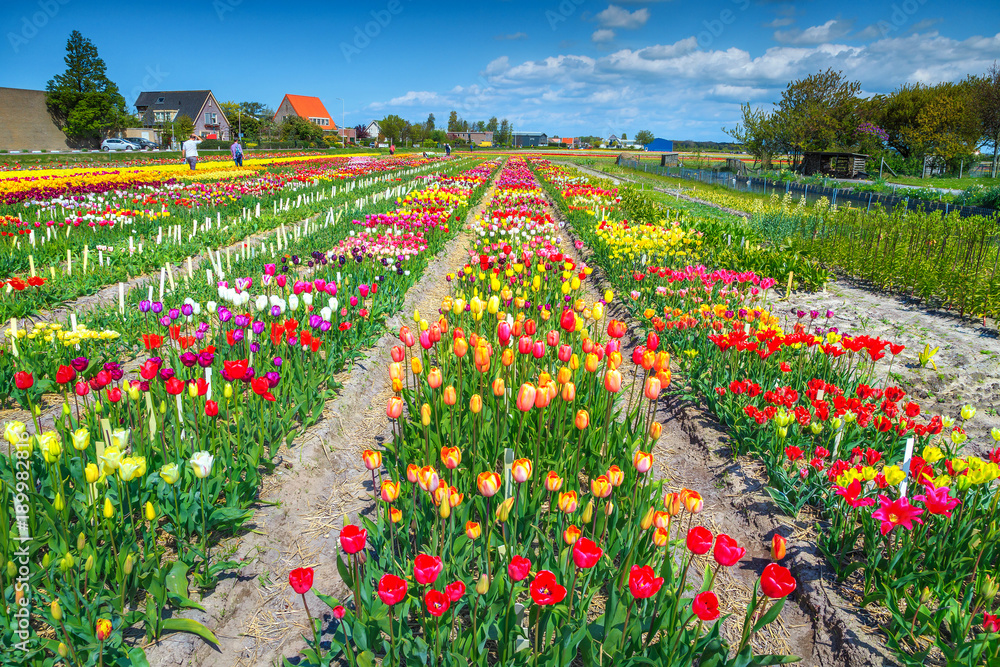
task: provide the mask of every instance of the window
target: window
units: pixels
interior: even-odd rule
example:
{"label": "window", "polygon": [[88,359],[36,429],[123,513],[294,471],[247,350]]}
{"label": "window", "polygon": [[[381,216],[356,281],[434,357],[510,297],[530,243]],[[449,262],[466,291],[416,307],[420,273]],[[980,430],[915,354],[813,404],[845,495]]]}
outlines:
{"label": "window", "polygon": [[309,120],[315,124],[322,126],[329,126],[329,118],[310,117]]}
{"label": "window", "polygon": [[166,123],[172,121],[176,112],[172,111],[154,111],[154,122],[159,123]]}
{"label": "window", "polygon": [[158,97],[156,101],[156,104],[162,104],[164,101],[164,97],[160,96],[162,97]]}
{"label": "window", "polygon": [[205,125],[217,125],[217,113],[205,113]]}

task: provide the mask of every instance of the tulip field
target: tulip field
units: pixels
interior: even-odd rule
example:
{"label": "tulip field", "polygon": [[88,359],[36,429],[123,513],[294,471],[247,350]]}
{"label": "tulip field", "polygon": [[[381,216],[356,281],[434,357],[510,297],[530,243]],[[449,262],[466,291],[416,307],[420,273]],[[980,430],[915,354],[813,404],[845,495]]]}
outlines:
{"label": "tulip field", "polygon": [[[277,576],[286,613],[299,620],[284,631],[280,660],[297,665],[635,665],[751,667],[814,660],[773,647],[790,608],[807,609],[804,577],[817,577],[793,555],[808,546],[821,553],[829,586],[880,621],[867,630],[896,665],[1000,665],[1000,429],[979,443],[968,435],[982,405],[943,415],[892,381],[892,369],[917,357],[904,343],[866,331],[843,332],[830,324],[834,312],[789,312],[783,300],[794,287],[819,289],[830,279],[821,265],[773,242],[752,222],[694,204],[667,214],[614,184],[550,160],[503,155],[469,158],[299,156],[248,161],[243,170],[212,162],[192,174],[173,165],[0,173],[0,316],[0,407],[5,439],[0,456],[0,587],[3,591],[3,665],[241,664],[216,614],[220,585],[245,570],[239,539],[260,528],[264,487],[282,496],[281,462],[318,431],[348,376],[386,384],[377,437],[359,443],[353,475],[366,507],[339,520],[325,568],[303,555],[282,559]],[[700,407],[726,430],[731,458],[762,470],[768,512],[812,524],[804,531],[750,537],[721,530],[703,489],[678,486],[669,472],[694,463],[660,454],[678,402]],[[163,647],[180,635],[212,650],[179,658]],[[403,314],[408,294],[431,287],[443,298]],[[746,600],[725,584],[733,571],[752,584]],[[440,272],[441,257],[463,258]]]}

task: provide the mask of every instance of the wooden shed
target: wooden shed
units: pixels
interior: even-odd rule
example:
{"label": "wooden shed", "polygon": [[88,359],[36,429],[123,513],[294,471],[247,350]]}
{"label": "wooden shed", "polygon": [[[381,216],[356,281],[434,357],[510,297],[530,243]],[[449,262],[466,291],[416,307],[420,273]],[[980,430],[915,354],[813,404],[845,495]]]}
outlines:
{"label": "wooden shed", "polygon": [[865,173],[868,155],[843,152],[827,152],[812,151],[803,153],[802,172],[806,176],[816,174],[838,178],[858,178]]}

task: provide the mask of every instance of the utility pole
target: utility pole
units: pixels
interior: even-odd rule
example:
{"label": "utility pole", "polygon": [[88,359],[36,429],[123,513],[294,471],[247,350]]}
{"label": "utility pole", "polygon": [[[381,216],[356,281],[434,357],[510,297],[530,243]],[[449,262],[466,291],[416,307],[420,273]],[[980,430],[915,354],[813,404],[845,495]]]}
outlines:
{"label": "utility pole", "polygon": [[346,132],[346,128],[344,127],[345,117],[345,103],[343,98],[339,98],[339,97],[334,99],[336,99],[342,102],[342,123],[341,128],[342,146],[346,148],[346,141],[347,137]]}

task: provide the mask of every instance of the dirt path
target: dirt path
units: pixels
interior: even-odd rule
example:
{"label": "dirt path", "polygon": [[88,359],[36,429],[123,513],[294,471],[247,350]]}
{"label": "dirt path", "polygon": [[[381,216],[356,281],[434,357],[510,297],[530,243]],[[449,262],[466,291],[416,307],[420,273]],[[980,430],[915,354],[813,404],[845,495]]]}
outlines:
{"label": "dirt path", "polygon": [[[754,646],[757,653],[781,653],[801,656],[803,666],[869,667],[875,665],[894,665],[880,639],[873,637],[864,626],[873,622],[827,588],[834,583],[824,576],[822,556],[816,554],[812,523],[805,515],[798,521],[781,513],[764,490],[765,480],[762,468],[748,457],[734,462],[728,446],[726,432],[703,408],[671,398],[662,400],[657,417],[664,429],[653,451],[657,478],[667,478],[666,488],[674,492],[687,487],[701,492],[706,504],[699,520],[714,533],[726,533],[747,549],[747,554],[737,567],[721,569],[717,588],[722,612],[734,614],[723,624],[723,633],[734,646],[741,635],[743,615],[765,565],[769,562],[770,537],[777,531],[788,538],[789,550],[784,565],[790,568],[799,583],[776,622],[755,637]],[[591,290],[601,290],[611,287],[599,266],[588,261],[590,250],[577,251],[572,243],[566,243],[570,257],[594,267]],[[632,337],[623,339],[623,357],[628,358],[635,347],[646,342]],[[631,320],[620,303],[611,305],[614,317]],[[699,585],[702,577],[697,573],[689,575],[689,583]],[[573,242],[578,238],[567,225],[565,231]],[[684,381],[675,366],[674,383]],[[563,220],[558,208],[552,207],[555,216]]]}
{"label": "dirt path", "polygon": [[[262,503],[274,503],[257,509],[254,530],[222,546],[232,552],[231,558],[245,561],[240,572],[220,583],[214,593],[201,602],[208,612],[184,613],[210,627],[221,641],[218,649],[190,635],[173,634],[146,649],[150,664],[156,667],[172,665],[202,665],[220,667],[280,664],[282,656],[295,656],[305,645],[301,635],[310,633],[300,597],[286,583],[289,570],[307,565],[315,568],[315,590],[342,598],[348,592],[337,572],[338,535],[345,516],[355,522],[358,514],[372,511],[372,479],[360,460],[363,448],[376,448],[383,439],[391,436],[384,408],[392,391],[386,367],[390,348],[399,342],[395,333],[416,307],[423,312],[435,312],[449,289],[442,276],[465,263],[472,234],[462,230],[430,264],[421,280],[408,291],[398,314],[387,321],[388,331],[344,377],[340,395],[328,403],[323,417],[292,450],[283,453],[285,460],[261,492]],[[310,592],[308,604],[314,615],[324,617],[324,628],[332,618],[329,609]],[[474,216],[491,197],[493,186],[488,187],[481,202],[468,216]]]}

